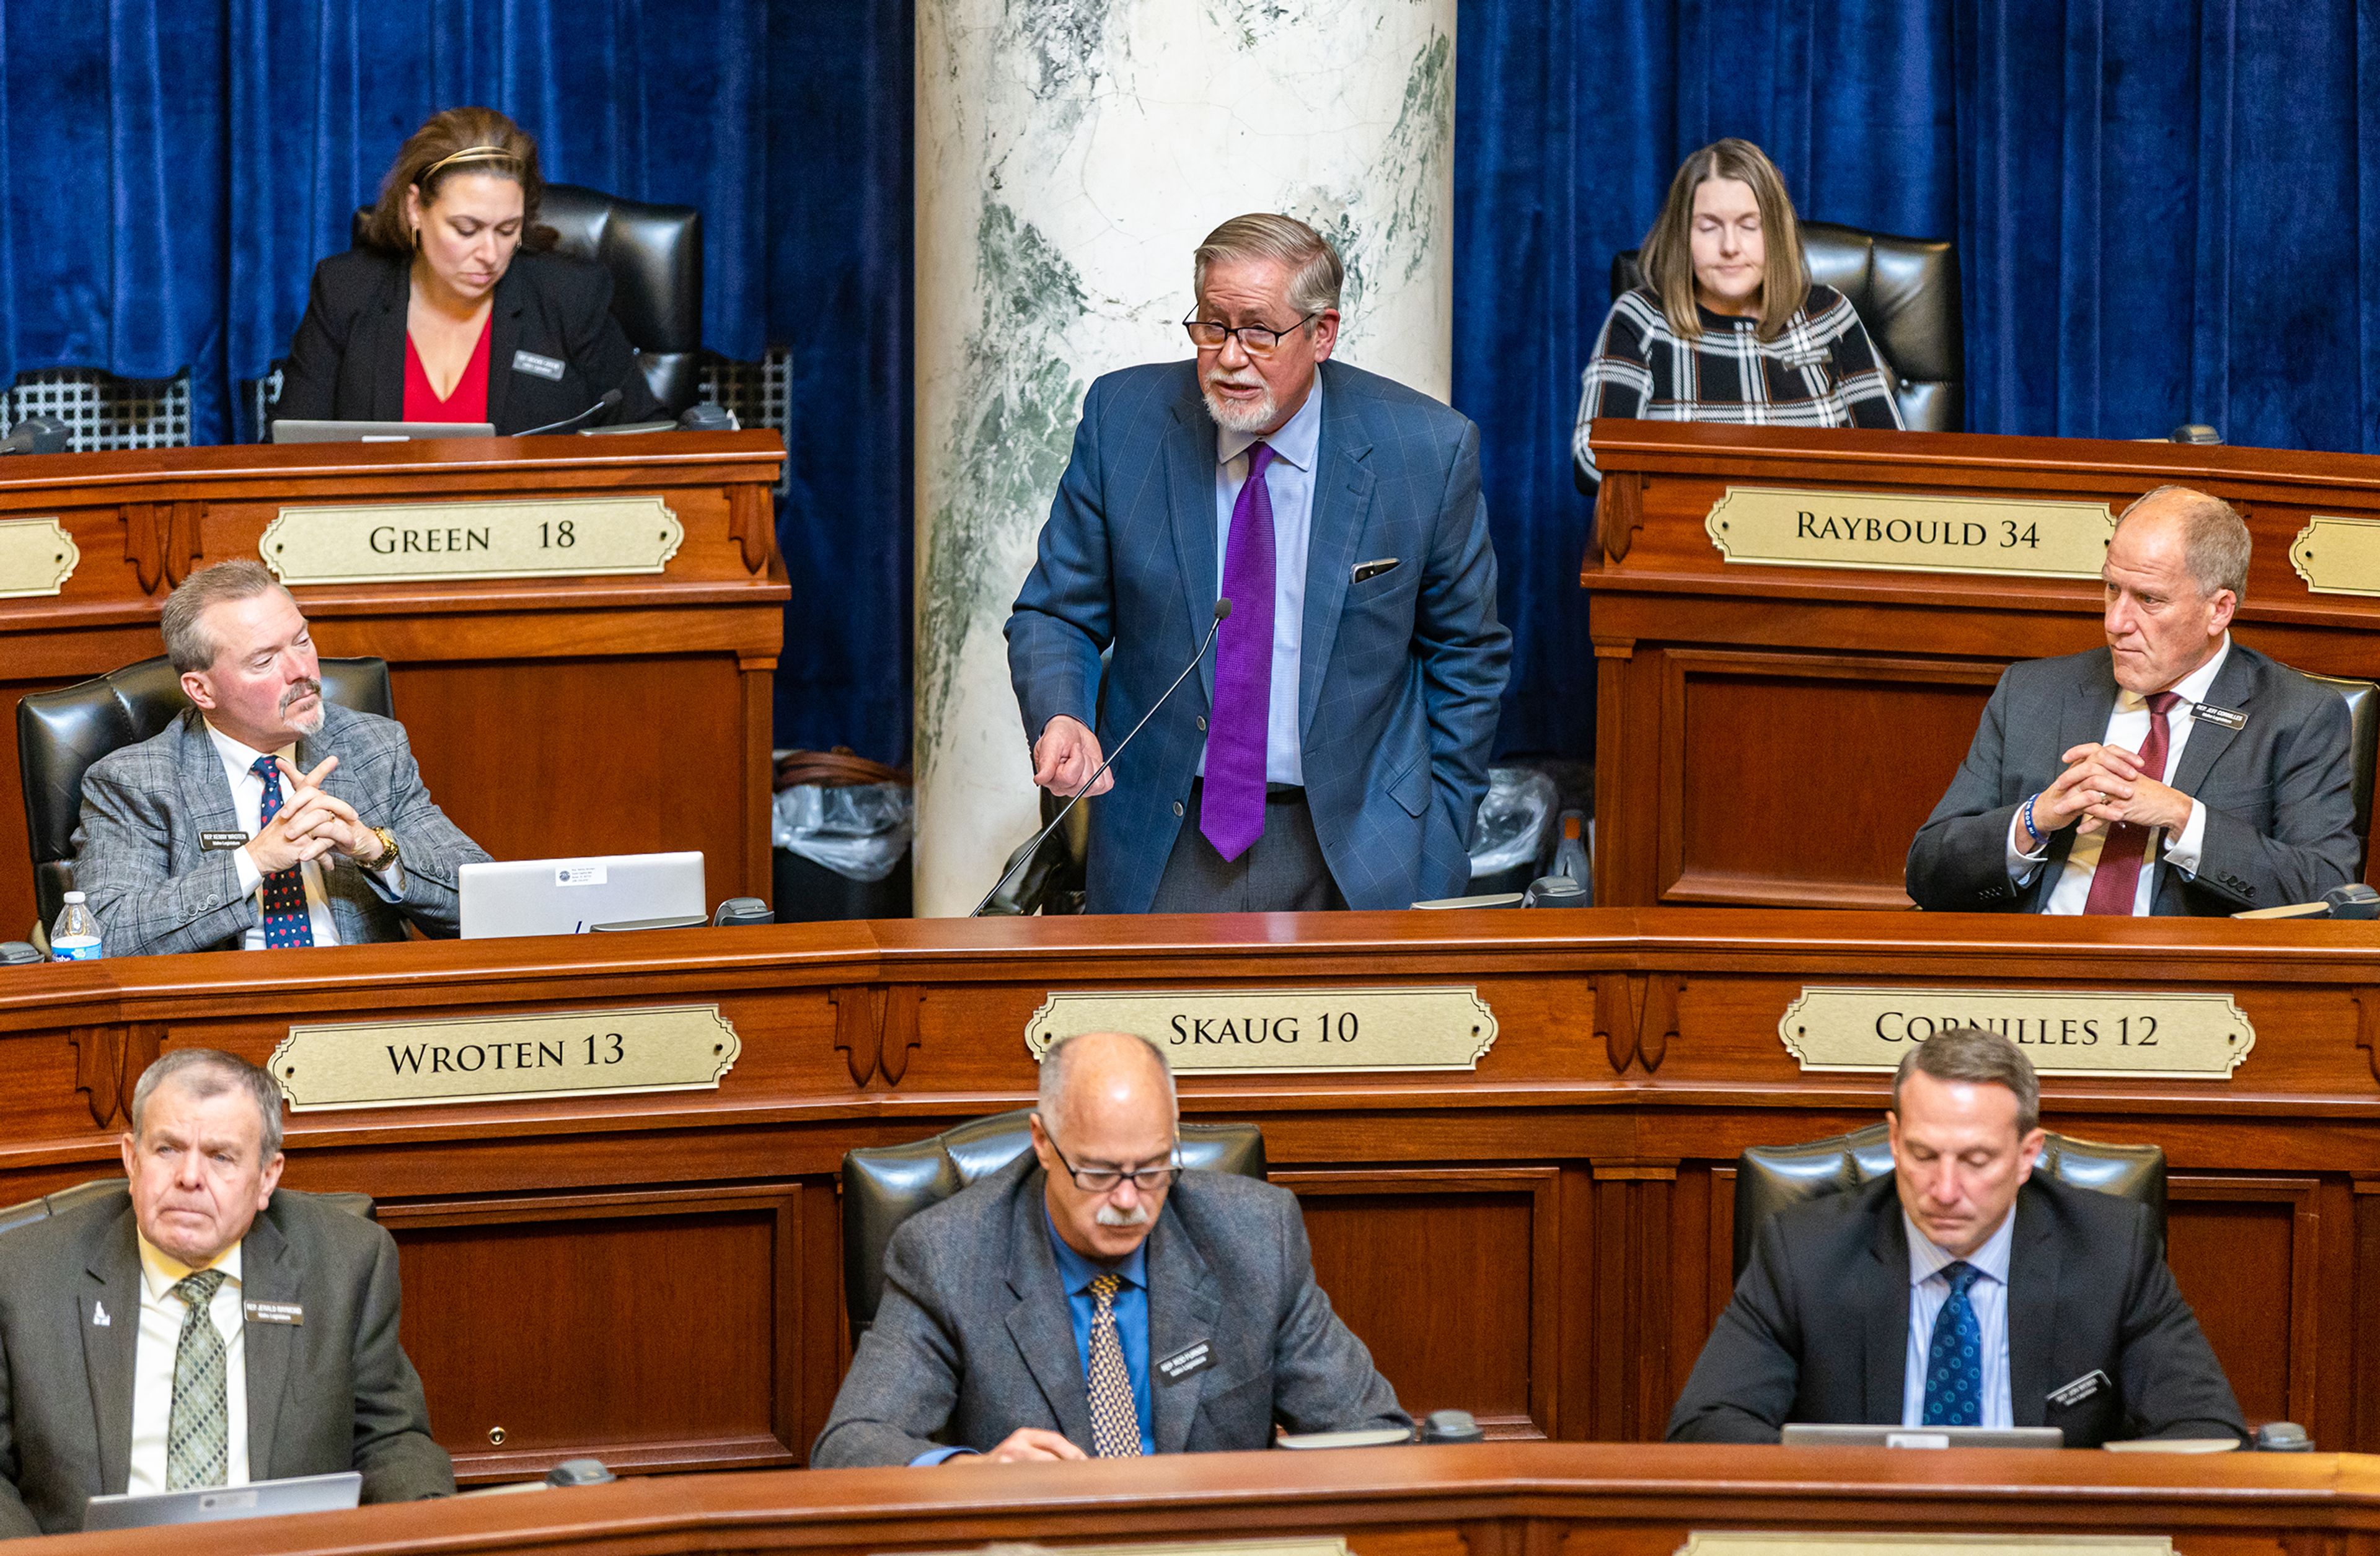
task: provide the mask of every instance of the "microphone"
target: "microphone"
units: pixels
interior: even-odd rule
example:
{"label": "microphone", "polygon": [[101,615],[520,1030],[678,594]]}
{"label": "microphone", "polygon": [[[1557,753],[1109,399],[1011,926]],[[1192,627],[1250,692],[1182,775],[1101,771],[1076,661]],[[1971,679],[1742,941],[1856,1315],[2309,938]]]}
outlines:
{"label": "microphone", "polygon": [[616,387],[605,391],[602,396],[594,404],[574,416],[540,427],[529,429],[514,436],[538,435],[567,430],[620,404],[625,397],[624,393]]}
{"label": "microphone", "polygon": [[0,456],[28,454],[53,454],[67,451],[70,433],[68,426],[58,419],[34,415],[20,420],[5,438],[0,438]]}
{"label": "microphone", "polygon": [[2380,892],[2361,881],[2332,888],[2322,900],[2233,913],[2230,918],[2247,919],[2286,919],[2303,918],[2380,919]]}
{"label": "microphone", "polygon": [[1039,847],[1103,774],[1108,772],[1124,749],[1202,661],[1224,620],[1232,614],[1232,602],[1227,597],[1217,600],[1209,630],[1180,674],[1094,772],[1083,784],[1002,875],[968,917],[980,917],[995,897],[1034,857]]}

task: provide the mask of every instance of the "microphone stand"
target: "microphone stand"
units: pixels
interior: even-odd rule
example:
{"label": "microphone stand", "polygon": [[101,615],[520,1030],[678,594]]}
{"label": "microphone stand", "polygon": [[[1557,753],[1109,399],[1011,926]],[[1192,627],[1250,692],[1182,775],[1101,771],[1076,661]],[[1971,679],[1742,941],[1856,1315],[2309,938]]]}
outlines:
{"label": "microphone stand", "polygon": [[1111,754],[1071,796],[1054,818],[1047,824],[986,894],[968,917],[980,917],[991,902],[1033,858],[1042,844],[1114,762],[1142,729],[1199,664],[1232,608],[1230,599],[1218,599],[1209,630],[1190,661],[1165,692],[1158,699]]}

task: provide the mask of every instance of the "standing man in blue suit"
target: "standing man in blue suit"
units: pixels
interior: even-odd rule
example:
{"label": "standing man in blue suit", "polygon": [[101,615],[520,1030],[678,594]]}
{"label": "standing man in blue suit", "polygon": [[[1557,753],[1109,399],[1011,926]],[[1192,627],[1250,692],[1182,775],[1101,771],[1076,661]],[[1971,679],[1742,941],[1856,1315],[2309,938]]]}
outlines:
{"label": "standing man in blue suit", "polygon": [[1389,908],[1461,893],[1511,646],[1496,611],[1496,571],[1480,488],[1477,428],[1459,413],[1390,381],[1333,361],[1343,267],[1329,243],[1302,221],[1252,213],[1217,227],[1194,255],[1193,361],[1132,367],[1094,382],[1038,554],[1007,627],[1012,671],[1040,785],[1070,794],[1099,767],[1103,750],[1153,707],[1206,637],[1219,598],[1233,602],[1197,681],[1167,704],[1092,793],[1115,792],[1093,810],[1087,906],[1090,912],[1187,912]]}

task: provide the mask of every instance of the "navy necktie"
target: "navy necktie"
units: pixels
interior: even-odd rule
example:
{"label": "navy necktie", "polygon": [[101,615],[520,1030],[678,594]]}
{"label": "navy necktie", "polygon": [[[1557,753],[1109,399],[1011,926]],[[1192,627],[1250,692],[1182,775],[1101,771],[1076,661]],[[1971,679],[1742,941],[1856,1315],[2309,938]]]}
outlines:
{"label": "navy necktie", "polygon": [[[310,947],[314,944],[302,876],[302,867],[295,866],[287,869],[263,876],[261,883],[262,927],[267,948]],[[276,759],[265,755],[251,764],[263,784],[260,828],[271,822],[284,803]]]}
{"label": "navy necktie", "polygon": [[1941,1272],[1949,1282],[1949,1294],[1935,1319],[1929,1345],[1922,1424],[1927,1426],[1981,1426],[1981,1328],[1967,1294],[1981,1271],[1963,1260],[1947,1265]]}

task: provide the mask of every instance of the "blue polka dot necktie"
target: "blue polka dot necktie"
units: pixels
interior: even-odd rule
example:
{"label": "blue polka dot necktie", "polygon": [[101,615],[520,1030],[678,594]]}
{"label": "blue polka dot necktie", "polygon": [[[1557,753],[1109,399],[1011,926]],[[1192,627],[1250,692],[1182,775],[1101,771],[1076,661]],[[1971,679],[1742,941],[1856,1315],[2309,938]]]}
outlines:
{"label": "blue polka dot necktie", "polygon": [[[261,882],[262,927],[266,948],[310,947],[314,944],[300,866],[295,867],[264,876]],[[261,778],[263,788],[259,832],[272,821],[283,804],[279,769],[275,757],[259,757],[251,768]]]}
{"label": "blue polka dot necktie", "polygon": [[1967,1294],[1981,1271],[1962,1260],[1947,1265],[1941,1272],[1949,1281],[1949,1295],[1936,1317],[1929,1346],[1922,1425],[1930,1426],[1981,1426],[1981,1328]]}

